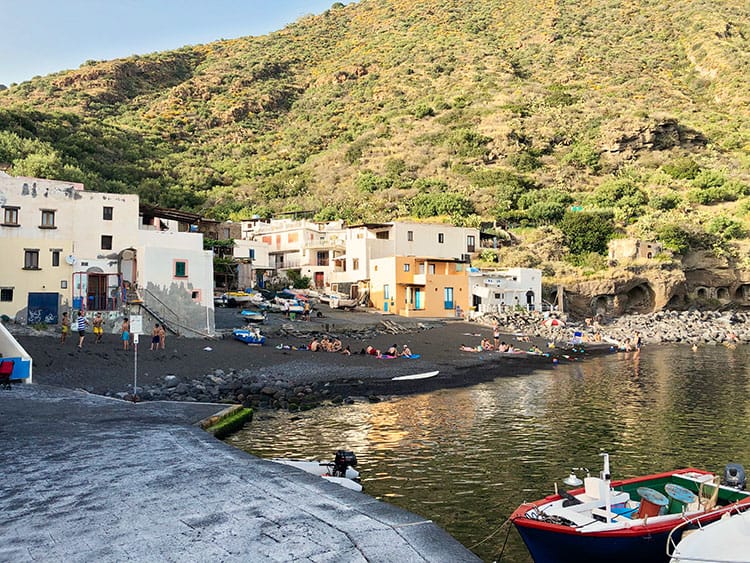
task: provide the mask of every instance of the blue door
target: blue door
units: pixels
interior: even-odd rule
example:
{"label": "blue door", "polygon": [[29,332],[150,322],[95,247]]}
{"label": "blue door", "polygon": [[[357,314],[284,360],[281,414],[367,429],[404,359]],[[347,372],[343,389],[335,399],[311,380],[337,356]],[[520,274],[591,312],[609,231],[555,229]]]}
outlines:
{"label": "blue door", "polygon": [[28,293],[27,324],[41,324],[54,325],[58,323],[58,315],[59,293]]}
{"label": "blue door", "polygon": [[414,294],[414,299],[415,309],[423,309],[423,293],[421,290],[417,289]]}
{"label": "blue door", "polygon": [[445,287],[444,290],[444,309],[449,310],[454,309],[454,302],[453,287]]}

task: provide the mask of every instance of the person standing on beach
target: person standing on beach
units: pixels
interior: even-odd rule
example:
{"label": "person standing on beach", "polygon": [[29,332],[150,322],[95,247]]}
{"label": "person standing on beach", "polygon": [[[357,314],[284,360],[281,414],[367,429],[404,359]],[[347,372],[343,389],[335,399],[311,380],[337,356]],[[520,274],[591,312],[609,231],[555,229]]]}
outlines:
{"label": "person standing on beach", "polygon": [[79,336],[78,348],[81,349],[84,341],[86,327],[89,323],[82,310],[79,310],[78,316],[76,322],[76,324]]}
{"label": "person standing on beach", "polygon": [[159,335],[160,341],[159,345],[162,350],[166,349],[165,348],[165,342],[166,332],[165,328],[163,324],[162,323],[159,327]]}
{"label": "person standing on beach", "polygon": [[154,327],[152,331],[151,350],[158,350],[160,346],[160,327],[159,323],[155,323]]}
{"label": "person standing on beach", "polygon": [[130,336],[130,325],[129,320],[126,316],[123,321],[121,328],[121,336],[123,344],[123,348],[125,351],[129,350]]}
{"label": "person standing on beach", "polygon": [[493,332],[494,348],[499,351],[500,343],[500,330],[499,325],[497,321],[495,321],[493,325]]}
{"label": "person standing on beach", "polygon": [[61,322],[61,344],[65,343],[67,336],[70,330],[70,319],[67,312],[63,312]]}
{"label": "person standing on beach", "polygon": [[640,332],[636,332],[633,341],[633,347],[636,352],[640,352],[643,343],[641,334]]}
{"label": "person standing on beach", "polygon": [[93,320],[93,332],[96,337],[95,343],[99,343],[101,341],[103,334],[103,320],[101,312],[97,312]]}

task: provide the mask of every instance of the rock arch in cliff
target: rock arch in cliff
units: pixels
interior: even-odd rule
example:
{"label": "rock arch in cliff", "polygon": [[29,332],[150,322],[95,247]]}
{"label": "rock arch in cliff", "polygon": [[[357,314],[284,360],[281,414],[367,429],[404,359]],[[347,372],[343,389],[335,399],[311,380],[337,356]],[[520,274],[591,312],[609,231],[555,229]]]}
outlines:
{"label": "rock arch in cliff", "polygon": [[668,309],[680,310],[685,308],[686,304],[686,296],[682,294],[674,294],[669,300],[665,308]]}
{"label": "rock arch in cliff", "polygon": [[729,289],[726,287],[720,287],[716,288],[716,298],[722,301],[728,301],[730,300],[730,296]]}
{"label": "rock arch in cliff", "polygon": [[742,284],[737,287],[734,293],[734,301],[743,304],[750,302],[750,284]]}
{"label": "rock arch in cliff", "polygon": [[624,303],[624,312],[629,313],[646,313],[654,311],[655,301],[655,293],[648,283],[643,283],[633,287],[626,293]]}
{"label": "rock arch in cliff", "polygon": [[697,288],[696,289],[696,296],[700,299],[705,299],[709,297],[709,293],[708,288],[704,287],[699,287]]}

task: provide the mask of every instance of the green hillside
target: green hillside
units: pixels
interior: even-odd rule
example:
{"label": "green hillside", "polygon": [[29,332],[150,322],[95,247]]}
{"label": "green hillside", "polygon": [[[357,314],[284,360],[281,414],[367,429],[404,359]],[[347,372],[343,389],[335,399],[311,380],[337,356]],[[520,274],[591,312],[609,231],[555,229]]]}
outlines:
{"label": "green hillside", "polygon": [[[318,217],[375,220],[445,216],[463,224],[497,220],[501,225],[535,227],[554,225],[535,233],[536,240],[561,239],[570,247],[575,229],[595,230],[609,236],[627,232],[662,240],[675,250],[698,247],[731,249],[730,241],[746,237],[750,196],[750,7],[745,0],[641,0],[635,3],[606,0],[475,0],[469,3],[444,0],[365,0],[346,6],[335,4],[323,15],[307,17],[281,31],[262,37],[248,37],[113,61],[89,62],[77,70],[40,77],[0,92],[0,163],[10,164],[10,173],[82,181],[91,189],[139,193],[145,201],[196,210],[221,219],[302,209],[317,211]],[[573,251],[580,255],[598,248],[595,241]],[[573,204],[584,210],[573,218],[564,213]]]}

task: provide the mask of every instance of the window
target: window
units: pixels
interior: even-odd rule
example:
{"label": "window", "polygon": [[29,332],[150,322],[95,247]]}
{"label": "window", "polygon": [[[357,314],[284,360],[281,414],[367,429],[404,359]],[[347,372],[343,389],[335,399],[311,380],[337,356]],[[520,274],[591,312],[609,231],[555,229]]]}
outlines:
{"label": "window", "polygon": [[428,264],[428,272],[430,275],[434,275],[435,273],[435,264]]}
{"label": "window", "polygon": [[113,207],[109,206],[104,206],[103,209],[103,220],[111,221],[113,218]]}
{"label": "window", "polygon": [[59,267],[60,263],[60,250],[52,250],[51,260],[53,268],[54,267]]}
{"label": "window", "polygon": [[4,210],[4,215],[3,224],[9,226],[18,226],[18,213],[19,207],[5,207]]}
{"label": "window", "polygon": [[475,236],[473,235],[468,235],[467,238],[467,252],[471,253],[475,252]]}
{"label": "window", "polygon": [[55,228],[55,210],[41,210],[41,223],[40,228]]}
{"label": "window", "polygon": [[182,278],[187,277],[187,262],[185,261],[176,260],[174,263],[174,277]]}
{"label": "window", "polygon": [[353,270],[358,270],[359,268],[359,260],[358,258],[354,258],[352,261],[352,266]]}
{"label": "window", "polygon": [[316,256],[316,266],[329,266],[329,253],[326,249],[326,251],[317,251]]}
{"label": "window", "polygon": [[410,264],[406,263],[403,266],[404,273],[405,272],[409,272],[410,270]]}
{"label": "window", "polygon": [[13,288],[0,288],[0,302],[9,302],[13,301]]}
{"label": "window", "polygon": [[193,301],[200,302],[201,298],[201,290],[192,290],[191,293],[191,298]]}
{"label": "window", "polygon": [[104,250],[111,250],[112,248],[113,239],[112,235],[101,235],[101,249]]}
{"label": "window", "polygon": [[249,251],[249,258],[252,260],[256,259],[255,258],[255,250],[254,248],[250,248]]}
{"label": "window", "polygon": [[444,243],[444,233],[438,233],[438,243]]}
{"label": "window", "polygon": [[390,288],[388,284],[385,284],[383,287],[384,298],[385,300],[389,300],[390,298]]}
{"label": "window", "polygon": [[389,231],[381,231],[376,233],[376,238],[382,240],[389,240]]}
{"label": "window", "polygon": [[409,230],[408,232],[407,230],[407,240],[410,241],[410,242],[414,240],[414,235],[413,231]]}
{"label": "window", "polygon": [[222,238],[226,240],[230,238],[230,229],[228,228],[222,228]]}
{"label": "window", "polygon": [[39,269],[39,249],[27,250],[29,249],[25,250],[24,263],[24,269]]}
{"label": "window", "polygon": [[448,310],[454,308],[454,302],[453,287],[444,287],[444,309]]}

